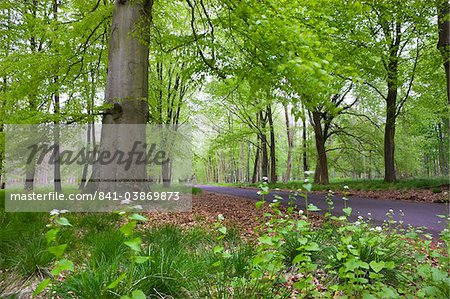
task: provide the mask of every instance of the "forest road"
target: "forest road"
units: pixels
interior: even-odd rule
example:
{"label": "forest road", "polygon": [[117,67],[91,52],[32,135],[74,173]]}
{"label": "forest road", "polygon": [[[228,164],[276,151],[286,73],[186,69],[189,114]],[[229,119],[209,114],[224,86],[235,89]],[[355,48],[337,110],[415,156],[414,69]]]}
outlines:
{"label": "forest road", "polygon": [[[355,221],[359,216],[363,216],[366,220],[370,217],[376,225],[382,224],[384,220],[388,220],[387,214],[391,208],[394,212],[393,219],[398,221],[403,220],[403,225],[406,226],[410,225],[416,227],[426,227],[428,232],[436,236],[447,226],[446,221],[437,215],[445,215],[448,207],[442,203],[425,203],[395,200],[362,198],[350,196],[346,205],[352,208],[352,215],[350,219]],[[200,188],[208,192],[224,194],[251,199],[256,201],[260,199],[256,188],[244,188],[202,185],[195,185],[195,187]],[[327,211],[327,205],[325,199],[325,194],[317,194],[313,193],[308,195],[308,201],[318,207],[323,211]],[[274,199],[273,195],[276,194],[283,198],[282,203],[287,204],[289,200],[289,192],[271,190],[269,194],[265,196],[265,200],[270,202]],[[336,195],[333,198],[335,215],[342,215],[343,201],[342,196]],[[305,209],[305,202],[302,197],[298,196],[297,204],[296,205],[298,209]],[[400,210],[405,214],[402,218]]]}

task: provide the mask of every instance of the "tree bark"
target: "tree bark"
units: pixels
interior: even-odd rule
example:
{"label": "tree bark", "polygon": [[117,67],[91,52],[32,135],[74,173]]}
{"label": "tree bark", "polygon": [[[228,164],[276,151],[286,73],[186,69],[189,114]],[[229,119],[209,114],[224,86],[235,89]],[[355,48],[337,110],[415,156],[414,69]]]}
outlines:
{"label": "tree bark", "polygon": [[267,141],[267,137],[265,133],[264,132],[266,127],[267,117],[263,117],[263,113],[261,110],[259,114],[259,119],[261,127],[261,131],[259,134],[259,138],[261,142],[261,155],[262,153],[261,162],[261,176],[264,178],[268,178],[268,167],[269,163],[268,160]]}
{"label": "tree bark", "polygon": [[398,54],[400,43],[400,28],[398,23],[397,25],[397,32],[396,38],[390,48],[389,58],[389,62],[387,70],[387,81],[388,93],[386,99],[386,121],[384,139],[384,159],[385,173],[384,182],[396,182],[395,159],[395,139],[396,121],[397,107],[398,85]]}
{"label": "tree bark", "polygon": [[303,108],[303,113],[304,117],[302,119],[303,128],[302,129],[302,151],[303,171],[303,176],[305,176],[305,174],[309,169],[308,165],[307,152],[307,130],[306,117],[304,109]]}
{"label": "tree bark", "polygon": [[286,165],[286,172],[283,180],[284,182],[288,182],[290,178],[292,165],[292,152],[294,145],[293,136],[290,125],[289,113],[288,108],[286,103],[284,106],[285,117],[288,146],[287,158]]}
{"label": "tree bark", "polygon": [[445,149],[446,148],[445,141],[445,130],[440,122],[437,126],[437,131],[439,143],[439,161],[440,171],[441,175],[446,176],[448,176],[449,172],[448,165],[448,158],[449,156]]}
{"label": "tree bark", "polygon": [[438,28],[439,38],[437,47],[441,54],[443,59],[443,63],[446,74],[447,88],[447,98],[449,106],[450,104],[450,2],[447,0],[438,0],[437,10],[438,18]]}
{"label": "tree bark", "polygon": [[276,168],[276,151],[275,136],[273,120],[273,116],[272,109],[270,105],[268,105],[267,108],[267,114],[269,126],[270,138],[270,182],[275,183],[276,183],[277,179]]}
{"label": "tree bark", "polygon": [[325,185],[329,184],[328,164],[327,160],[327,156],[325,148],[325,137],[323,134],[321,122],[321,117],[320,112],[316,111],[312,111],[313,119],[313,125],[315,136],[315,140],[318,157],[318,167],[316,168],[315,183]]}
{"label": "tree bark", "polygon": [[[148,59],[149,51],[148,46],[140,41],[134,34],[140,21],[143,26],[148,26],[151,20],[152,0],[139,1],[121,0],[116,0],[113,14],[108,59],[108,75],[105,96],[105,101],[111,108],[107,109],[103,115],[100,147],[102,151],[114,152],[118,149],[124,152],[131,152],[136,144],[136,150],[140,153],[145,153],[143,146],[146,140],[146,134],[145,125],[148,119]],[[91,179],[89,183],[89,191],[92,187],[104,190],[115,190],[122,185],[126,185],[127,190],[131,188],[142,189],[142,183],[146,178],[146,163],[136,163],[136,159],[132,159],[132,167],[126,169],[124,165],[118,165],[118,163],[110,163],[106,165],[95,164]],[[140,126],[109,126],[112,125],[123,125],[130,124]]]}
{"label": "tree bark", "polygon": [[255,159],[254,162],[253,173],[251,182],[254,183],[256,183],[258,180],[258,174],[259,164],[260,148],[258,147],[256,147]]}

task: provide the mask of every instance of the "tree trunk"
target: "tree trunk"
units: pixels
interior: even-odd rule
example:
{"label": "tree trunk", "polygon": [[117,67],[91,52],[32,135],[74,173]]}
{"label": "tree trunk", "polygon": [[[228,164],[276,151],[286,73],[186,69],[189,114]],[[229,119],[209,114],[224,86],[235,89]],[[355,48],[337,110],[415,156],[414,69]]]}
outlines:
{"label": "tree trunk", "polygon": [[161,168],[162,172],[163,187],[167,188],[170,187],[171,182],[170,169],[170,164],[168,160],[167,162],[163,163],[162,162]]}
{"label": "tree trunk", "polygon": [[247,142],[247,152],[246,169],[245,182],[249,182],[250,178],[250,144],[251,143]]}
{"label": "tree trunk", "polygon": [[305,113],[304,108],[302,108],[303,112],[302,125],[303,125],[302,132],[302,151],[303,171],[303,176],[305,176],[305,173],[309,170],[307,156],[307,130],[306,117]]}
{"label": "tree trunk", "polygon": [[391,58],[389,65],[388,78],[387,86],[388,84],[388,94],[386,98],[386,121],[384,139],[384,159],[385,173],[384,182],[396,182],[395,159],[395,141],[397,98],[398,91],[397,80],[397,68],[398,64],[396,56]]}
{"label": "tree trunk", "polygon": [[[251,182],[254,183],[256,183],[258,180],[258,174],[259,164],[260,148],[258,147],[256,147],[255,159],[254,162],[253,173]],[[259,138],[258,139],[259,141]]]}
{"label": "tree trunk", "polygon": [[[386,68],[387,74],[387,81],[388,93],[386,99],[386,121],[384,139],[384,161],[385,171],[384,182],[396,182],[395,161],[395,136],[397,109],[398,81],[398,71],[399,49],[401,42],[401,24],[397,22],[395,25],[395,38],[389,49],[389,61]],[[386,28],[384,28],[385,34],[390,31]]]}
{"label": "tree trunk", "polygon": [[[86,185],[87,180],[87,176],[89,164],[87,162],[83,167],[83,169],[80,183],[79,188],[80,190],[84,190]],[[94,126],[90,123],[88,123],[87,132],[86,138],[87,137],[86,144],[86,148],[88,151],[91,147],[91,132],[92,128],[90,127]],[[90,113],[90,109],[88,109],[88,116]]]}
{"label": "tree trunk", "polygon": [[[55,159],[55,163],[53,166],[53,177],[54,181],[53,185],[55,192],[62,192],[61,181],[61,164],[59,159],[60,153],[59,142],[60,136],[60,132],[59,121],[58,119],[55,123],[54,141],[55,145],[54,154]],[[53,79],[53,83],[55,84],[56,90],[53,96],[54,100],[53,104],[54,108],[53,112],[54,112],[57,118],[59,118],[59,111],[60,107],[59,98],[59,79],[57,75]],[[53,19],[56,23],[58,20],[58,0],[53,0]]]}
{"label": "tree trunk", "polygon": [[283,180],[284,182],[288,182],[290,178],[291,174],[292,162],[292,152],[294,145],[293,139],[293,135],[291,131],[290,124],[289,113],[288,108],[286,103],[284,106],[285,117],[288,146],[287,158],[286,165],[286,172]]}
{"label": "tree trunk", "polygon": [[[144,44],[135,36],[136,26],[139,21],[141,26],[149,26],[153,1],[149,0],[142,1],[116,0],[113,15],[108,60],[108,75],[105,96],[105,102],[112,107],[105,111],[102,122],[101,143],[101,151],[108,151],[114,153],[118,149],[124,152],[136,151],[145,154],[144,144],[146,140],[146,132],[145,127],[148,117],[148,58],[149,52],[148,45]],[[91,180],[88,189],[92,189],[91,181],[96,189],[117,191],[118,185],[126,185],[126,189],[142,189],[142,183],[146,178],[146,163],[136,163],[137,158],[133,157],[132,166],[128,168],[117,163],[110,163],[106,165],[95,164]],[[140,126],[109,126],[131,124]]]}
{"label": "tree trunk", "polygon": [[443,63],[446,74],[447,88],[447,98],[449,106],[450,104],[450,2],[447,0],[438,0],[438,5],[437,9],[438,15],[438,28],[439,38],[437,47],[441,53],[443,59]]}
{"label": "tree trunk", "polygon": [[269,163],[268,161],[267,140],[266,134],[264,133],[265,131],[267,120],[267,115],[264,116],[262,111],[260,111],[259,114],[259,122],[261,130],[259,133],[259,139],[261,143],[261,176],[264,178],[268,178],[268,169]]}
{"label": "tree trunk", "polygon": [[34,180],[36,167],[35,166],[35,161],[32,161],[32,164],[28,165],[28,168],[26,172],[25,179],[24,190],[27,192],[33,191],[34,187]]}
{"label": "tree trunk", "polygon": [[277,179],[276,168],[276,152],[275,135],[273,121],[273,116],[271,106],[269,106],[271,105],[267,106],[267,115],[269,124],[270,138],[270,182],[275,183],[276,183]]}
{"label": "tree trunk", "polygon": [[441,175],[446,176],[448,176],[449,173],[448,168],[448,156],[449,156],[445,149],[446,148],[445,141],[445,130],[440,123],[439,123],[437,127],[437,131],[439,142],[439,162]]}
{"label": "tree trunk", "polygon": [[316,169],[315,183],[325,185],[329,184],[328,164],[327,160],[327,156],[325,148],[325,138],[323,134],[321,123],[321,117],[320,112],[316,111],[312,111],[313,119],[313,126],[315,135],[315,139],[316,147],[318,158],[318,166]]}
{"label": "tree trunk", "polygon": [[269,163],[267,145],[267,139],[265,134],[260,134],[261,146],[262,150],[261,165],[261,176],[264,178],[268,178],[268,169]]}

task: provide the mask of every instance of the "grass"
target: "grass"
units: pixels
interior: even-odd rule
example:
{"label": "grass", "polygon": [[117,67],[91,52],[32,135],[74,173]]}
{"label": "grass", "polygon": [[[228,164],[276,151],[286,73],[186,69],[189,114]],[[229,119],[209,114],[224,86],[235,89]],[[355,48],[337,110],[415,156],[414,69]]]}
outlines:
{"label": "grass", "polygon": [[[123,244],[124,237],[118,230],[118,215],[110,213],[72,213],[66,215],[75,228],[65,228],[61,236],[61,242],[69,244],[66,258],[73,260],[78,267],[75,273],[56,286],[56,291],[61,298],[112,298],[116,296],[105,287],[118,278],[123,271],[133,271],[134,288],[139,288],[147,294],[177,298],[195,298],[214,297],[221,292],[228,292],[226,286],[234,276],[248,276],[248,264],[253,252],[252,247],[241,240],[238,230],[230,229],[226,239],[233,253],[233,257],[220,266],[215,265],[217,259],[212,249],[217,245],[215,234],[200,227],[184,230],[171,225],[139,231],[138,234],[146,245],[142,255],[152,256],[150,261],[131,269],[129,261],[130,249]],[[31,281],[40,280],[48,275],[48,270],[55,260],[48,251],[45,236],[49,213],[4,213],[4,193],[1,189],[0,194],[0,298],[7,296],[3,293],[12,283],[12,278],[19,289]],[[218,273],[224,273],[220,280],[223,285],[218,289]],[[202,190],[195,188],[192,193],[199,194]],[[119,293],[124,290],[114,290]]]}
{"label": "grass", "polygon": [[[399,180],[394,183],[386,183],[381,179],[365,180],[343,179],[332,179],[328,185],[319,185],[317,184],[313,185],[313,191],[325,191],[330,190],[337,191],[342,190],[344,186],[348,186],[352,190],[372,191],[379,190],[402,190],[425,189],[430,189],[434,192],[437,193],[441,192],[441,186],[449,184],[449,178],[418,178],[416,179],[409,179]],[[286,183],[280,182],[274,183],[270,183],[269,186],[272,189],[276,188],[283,189],[289,189],[294,190],[300,188],[304,181],[290,181]],[[253,183],[239,183],[235,184],[231,183],[214,184],[216,185],[225,186],[254,187],[258,187],[259,183],[251,184]]]}
{"label": "grass", "polygon": [[[258,242],[241,239],[239,229],[231,227],[212,230],[201,227],[184,228],[168,225],[156,228],[141,228],[133,233],[142,239],[143,245],[141,255],[151,259],[141,264],[133,264],[131,250],[124,243],[125,238],[119,230],[120,216],[113,213],[76,213],[64,214],[74,226],[64,228],[59,236],[61,243],[68,243],[68,249],[64,257],[75,262],[75,271],[56,282],[52,289],[59,298],[119,298],[130,293],[130,289],[143,291],[150,298],[291,298],[292,290],[282,278],[297,273],[315,275],[313,268],[299,269],[300,264],[292,264],[305,244],[317,243],[319,250],[310,249],[311,262],[321,269],[316,277],[321,284],[328,287],[333,285],[340,290],[352,294],[354,287],[362,287],[346,269],[359,260],[369,265],[375,261],[391,263],[395,268],[385,268],[377,275],[368,267],[359,270],[357,279],[371,281],[365,290],[376,292],[387,287],[395,289],[399,285],[399,290],[413,294],[423,292],[422,298],[444,298],[449,291],[447,269],[440,260],[446,261],[446,255],[442,256],[435,250],[433,260],[426,260],[425,252],[430,250],[429,243],[418,240],[411,243],[400,233],[383,233],[376,232],[366,223],[356,225],[348,222],[338,226],[337,220],[329,221],[319,228],[311,229],[305,218],[297,219],[278,210],[274,210],[265,217],[272,217],[271,227],[278,227],[274,234],[270,233]],[[48,276],[55,259],[48,253],[45,236],[49,213],[7,213],[0,207],[0,298],[16,298],[18,292],[34,281],[39,281]],[[278,269],[277,277],[273,282],[263,273],[264,278],[258,279],[259,266],[255,267],[256,260],[261,262],[261,255],[265,259],[261,265],[268,265],[268,269]],[[122,281],[117,289],[107,288],[124,273],[131,273],[131,281]],[[322,298],[333,298],[336,292],[322,293]],[[4,191],[0,190],[0,206],[4,200]],[[417,289],[410,289],[412,280],[416,281]],[[386,298],[383,294],[377,293],[379,298]],[[303,293],[299,286],[299,299]],[[426,265],[420,272],[416,269]],[[315,297],[305,293],[306,298]],[[431,291],[439,295],[433,297]],[[282,235],[282,241],[277,240]]]}

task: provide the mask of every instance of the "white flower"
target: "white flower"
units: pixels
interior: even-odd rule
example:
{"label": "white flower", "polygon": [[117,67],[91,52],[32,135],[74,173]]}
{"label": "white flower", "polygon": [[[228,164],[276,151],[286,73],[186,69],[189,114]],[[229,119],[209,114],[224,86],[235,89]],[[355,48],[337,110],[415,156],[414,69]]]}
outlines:
{"label": "white flower", "polygon": [[392,213],[394,212],[393,209],[389,209],[389,212]]}
{"label": "white flower", "polygon": [[263,181],[268,181],[269,179],[269,178],[265,176],[263,177],[262,178]]}
{"label": "white flower", "polygon": [[305,171],[305,173],[304,171],[305,175],[310,175],[314,174],[314,171]]}
{"label": "white flower", "polygon": [[369,212],[369,213],[366,214],[369,216],[373,215]]}
{"label": "white flower", "polygon": [[301,215],[305,212],[304,211],[300,209],[298,212],[300,216]]}
{"label": "white flower", "polygon": [[50,211],[50,215],[52,216],[55,215],[59,215],[60,211],[58,209],[54,209]]}
{"label": "white flower", "polygon": [[357,221],[353,223],[355,224],[354,225],[358,226],[359,224],[360,226],[361,222]]}
{"label": "white flower", "polygon": [[62,214],[69,212],[68,210],[64,209],[59,212]]}
{"label": "white flower", "polygon": [[383,230],[382,229],[380,226],[376,226],[375,229],[375,230],[379,232]]}
{"label": "white flower", "polygon": [[276,203],[279,201],[276,199],[275,199],[271,202]]}
{"label": "white flower", "polygon": [[305,183],[308,183],[309,181],[308,177],[307,179],[306,177],[304,180]]}
{"label": "white flower", "polygon": [[358,216],[358,219],[361,220],[364,218],[362,216]]}
{"label": "white flower", "polygon": [[130,204],[131,202],[131,200],[127,199],[123,200],[122,199],[121,204]]}
{"label": "white flower", "polygon": [[137,209],[141,210],[144,208],[140,205],[135,205],[134,208]]}
{"label": "white flower", "polygon": [[349,190],[349,188],[346,184],[343,188],[346,190]]}

